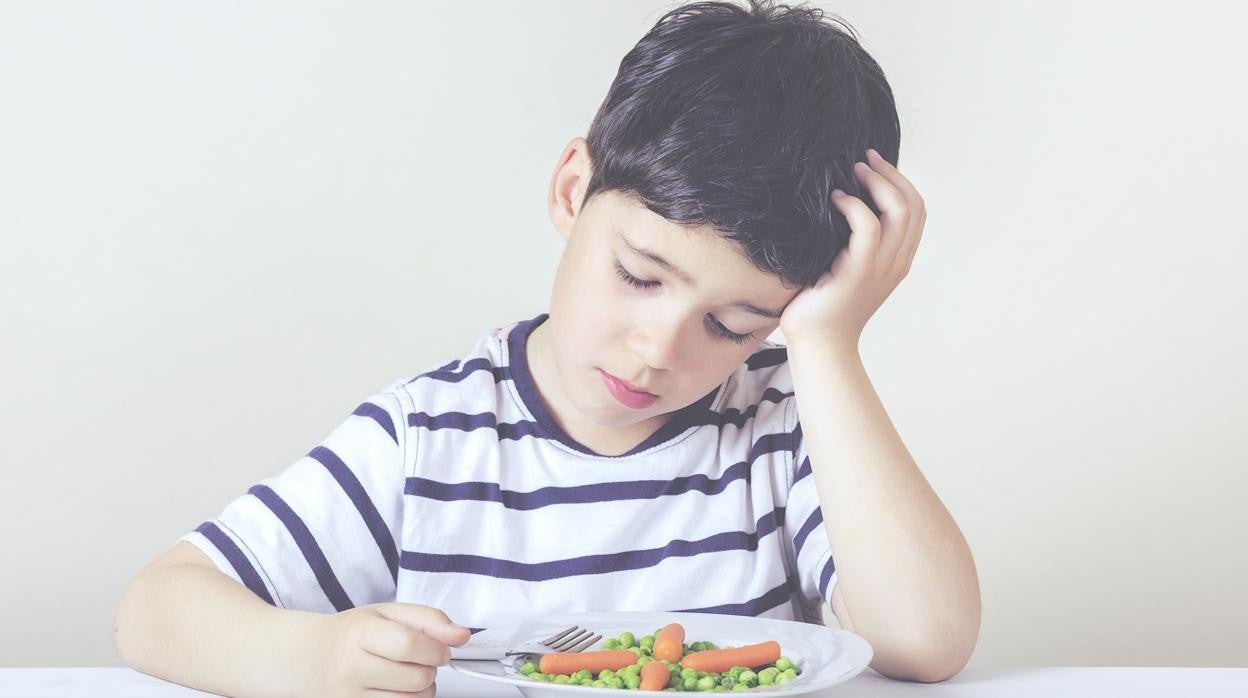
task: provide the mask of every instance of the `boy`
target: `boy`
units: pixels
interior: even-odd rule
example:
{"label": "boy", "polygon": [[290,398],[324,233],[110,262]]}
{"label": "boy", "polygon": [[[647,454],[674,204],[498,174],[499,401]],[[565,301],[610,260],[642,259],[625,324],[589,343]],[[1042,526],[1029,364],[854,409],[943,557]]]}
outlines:
{"label": "boy", "polygon": [[[812,10],[752,2],[747,9],[723,2],[690,5],[668,12],[626,57],[585,139],[572,139],[557,163],[547,196],[552,222],[566,241],[546,314],[490,332],[462,359],[397,382],[370,398],[304,458],[228,505],[137,576],[119,605],[115,637],[122,659],[142,671],[219,693],[258,695],[433,695],[436,669],[476,629],[544,613],[596,610],[696,610],[820,622],[820,604],[828,602],[842,626],[866,637],[875,648],[874,668],[890,677],[940,681],[964,667],[977,638],[981,602],[967,542],[902,446],[862,367],[857,342],[867,320],[907,273],[925,221],[924,202],[895,167],[900,130],[891,91],[880,69],[853,38]],[[779,327],[788,347],[763,341]]]}

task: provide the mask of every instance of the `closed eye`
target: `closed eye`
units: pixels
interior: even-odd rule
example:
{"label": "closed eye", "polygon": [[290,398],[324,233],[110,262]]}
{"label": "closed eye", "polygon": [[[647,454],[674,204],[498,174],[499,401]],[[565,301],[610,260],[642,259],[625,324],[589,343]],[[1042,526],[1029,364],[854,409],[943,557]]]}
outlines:
{"label": "closed eye", "polygon": [[[739,334],[731,331],[712,316],[708,315],[707,317],[713,333],[718,337],[739,344],[744,344],[754,338],[754,333]],[[617,275],[626,283],[635,288],[649,290],[662,285],[657,281],[640,279],[627,271],[617,260],[614,264]]]}
{"label": "closed eye", "polygon": [[644,280],[638,278],[629,273],[617,260],[614,265],[617,273],[625,282],[634,287],[647,289],[657,287],[661,284],[658,281]]}

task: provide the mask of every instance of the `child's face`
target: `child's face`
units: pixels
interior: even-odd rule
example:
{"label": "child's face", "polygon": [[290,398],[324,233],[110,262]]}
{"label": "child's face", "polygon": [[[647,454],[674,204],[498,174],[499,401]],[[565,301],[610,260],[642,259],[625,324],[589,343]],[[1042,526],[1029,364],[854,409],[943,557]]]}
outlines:
{"label": "child's face", "polygon": [[[588,177],[562,183],[559,169],[552,184],[552,218],[567,240],[552,290],[550,317],[539,329],[546,338],[540,343],[547,383],[542,392],[559,391],[552,406],[577,413],[557,415],[564,424],[582,417],[602,428],[640,426],[641,438],[664,421],[663,415],[689,405],[715,388],[779,326],[779,314],[800,289],[784,287],[778,277],[757,270],[734,244],[707,228],[691,229],[678,226],[651,212],[633,198],[613,191],[597,195],[583,209],[578,199]],[[604,372],[651,392],[657,399],[614,394]],[[666,268],[643,252],[663,257],[674,269]],[[564,158],[561,169],[574,168],[576,156]],[[643,282],[645,287],[632,286],[625,274]],[[771,312],[775,317],[754,312],[745,305]],[[560,186],[568,194],[561,204]]]}

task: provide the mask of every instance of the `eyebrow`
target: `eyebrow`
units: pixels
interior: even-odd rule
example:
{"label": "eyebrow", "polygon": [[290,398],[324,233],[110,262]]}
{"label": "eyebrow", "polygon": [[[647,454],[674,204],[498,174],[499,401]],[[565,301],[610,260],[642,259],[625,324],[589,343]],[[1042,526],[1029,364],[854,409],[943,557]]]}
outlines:
{"label": "eyebrow", "polygon": [[[621,231],[615,230],[617,236],[631,251],[651,261],[679,278],[689,285],[696,287],[697,283],[693,277],[657,253],[635,245],[625,237]],[[742,301],[731,304],[735,308],[768,318],[777,319],[781,317],[781,312],[763,308],[747,302]]]}

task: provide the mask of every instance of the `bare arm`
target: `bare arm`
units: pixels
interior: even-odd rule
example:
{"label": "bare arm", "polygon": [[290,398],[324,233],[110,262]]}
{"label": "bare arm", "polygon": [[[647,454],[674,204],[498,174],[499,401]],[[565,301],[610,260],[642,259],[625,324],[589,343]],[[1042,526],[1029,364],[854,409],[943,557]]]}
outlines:
{"label": "bare arm", "polygon": [[138,574],[119,603],[114,630],[115,645],[121,658],[133,668],[170,681],[230,696],[285,696],[346,698],[390,692],[433,698],[437,667],[449,663],[449,645],[461,645],[469,639],[469,629],[453,624],[440,609],[408,603],[390,602],[360,606],[336,613],[317,613],[283,609],[267,604],[242,585],[218,571],[209,559],[190,543],[181,542]]}
{"label": "bare arm", "polygon": [[833,344],[790,342],[789,353],[803,429],[826,530],[837,567],[838,581],[831,604],[841,626],[865,637],[877,651],[871,667],[892,678],[923,681],[943,681],[963,669],[978,638],[981,610],[978,580],[971,552],[960,530],[907,451],[872,386],[856,350]]}
{"label": "bare arm", "polygon": [[130,584],[117,608],[113,641],[122,660],[139,671],[182,684],[227,695],[279,696],[296,694],[297,687],[292,682],[303,673],[301,650],[295,639],[308,636],[307,630],[318,614],[282,609],[269,605],[245,587],[219,571],[209,558],[189,542],[181,542],[141,571]]}

